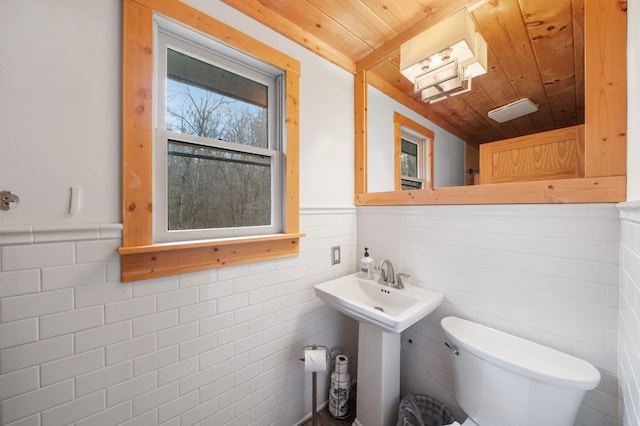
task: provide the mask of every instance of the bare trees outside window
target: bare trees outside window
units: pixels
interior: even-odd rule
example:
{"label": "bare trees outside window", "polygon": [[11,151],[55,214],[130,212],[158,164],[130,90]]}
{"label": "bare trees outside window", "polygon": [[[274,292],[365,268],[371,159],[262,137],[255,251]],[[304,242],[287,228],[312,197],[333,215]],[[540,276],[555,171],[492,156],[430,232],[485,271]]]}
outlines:
{"label": "bare trees outside window", "polygon": [[[167,198],[168,230],[183,230],[267,226],[272,224],[274,156],[269,139],[268,86],[185,54],[167,49],[166,111],[165,118],[166,129],[172,135],[167,142]],[[178,135],[194,135],[203,143],[193,143],[193,138],[186,141]]]}

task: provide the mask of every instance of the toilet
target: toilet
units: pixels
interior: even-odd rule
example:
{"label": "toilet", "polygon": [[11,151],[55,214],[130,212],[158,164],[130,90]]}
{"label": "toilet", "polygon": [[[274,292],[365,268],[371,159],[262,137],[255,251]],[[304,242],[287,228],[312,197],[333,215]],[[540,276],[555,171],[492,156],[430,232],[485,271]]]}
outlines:
{"label": "toilet", "polygon": [[450,316],[442,319],[441,324],[446,336],[445,346],[450,350],[453,364],[456,399],[468,417],[462,426],[573,426],[578,409],[587,390],[595,389],[600,380],[600,374],[596,368],[586,361],[550,348],[464,319]]}

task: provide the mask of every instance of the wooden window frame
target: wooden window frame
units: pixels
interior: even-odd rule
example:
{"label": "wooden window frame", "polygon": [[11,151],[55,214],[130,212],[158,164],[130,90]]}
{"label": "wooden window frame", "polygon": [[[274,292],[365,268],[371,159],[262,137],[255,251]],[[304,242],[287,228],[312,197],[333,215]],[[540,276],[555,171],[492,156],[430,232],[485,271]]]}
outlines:
{"label": "wooden window frame", "polygon": [[418,161],[422,163],[424,167],[419,166],[419,169],[424,168],[421,179],[425,188],[433,188],[434,172],[434,132],[427,128],[395,111],[393,115],[394,129],[394,187],[395,191],[401,191],[402,181],[403,177],[401,164],[403,128],[420,135],[424,137],[422,148],[425,152],[426,158],[419,158]]}
{"label": "wooden window frame", "polygon": [[[299,240],[303,235],[299,233],[299,182],[298,175],[299,153],[299,89],[300,65],[298,61],[199,11],[176,0],[123,0],[123,228],[123,243],[119,250],[121,261],[121,281],[127,282],[227,266],[299,255]],[[191,28],[283,70],[285,74],[285,143],[284,234],[164,243],[153,243],[153,98],[153,65],[154,16],[157,14]]]}

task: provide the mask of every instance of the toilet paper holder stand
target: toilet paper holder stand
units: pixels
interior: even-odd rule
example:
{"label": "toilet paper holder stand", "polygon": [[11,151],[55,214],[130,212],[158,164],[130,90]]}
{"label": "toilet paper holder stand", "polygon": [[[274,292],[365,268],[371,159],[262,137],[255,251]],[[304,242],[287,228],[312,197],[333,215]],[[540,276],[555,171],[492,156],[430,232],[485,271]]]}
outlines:
{"label": "toilet paper holder stand", "polygon": [[[313,371],[312,374],[312,426],[318,426],[317,411],[317,372]],[[305,361],[304,355],[306,350],[315,350],[324,349],[327,356],[327,362],[329,359],[329,350],[326,346],[313,344],[314,345],[308,345],[303,347],[301,354],[300,361]]]}

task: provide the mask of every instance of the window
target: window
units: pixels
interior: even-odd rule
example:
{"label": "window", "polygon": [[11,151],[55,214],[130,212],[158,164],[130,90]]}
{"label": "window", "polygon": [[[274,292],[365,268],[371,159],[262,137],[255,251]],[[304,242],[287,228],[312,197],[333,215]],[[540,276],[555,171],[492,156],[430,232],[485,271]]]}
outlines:
{"label": "window", "polygon": [[298,184],[298,101],[300,65],[296,60],[178,1],[123,0],[123,244],[120,248],[122,282],[297,255],[299,251]]}
{"label": "window", "polygon": [[398,113],[394,113],[395,161],[395,190],[416,190],[428,188],[433,188],[433,151],[434,135],[432,131],[409,119],[403,116]]}
{"label": "window", "polygon": [[425,180],[423,177],[425,173],[424,157],[423,152],[425,139],[407,132],[401,139],[401,187],[403,190],[408,189],[422,189],[425,185]]}
{"label": "window", "polygon": [[159,35],[156,60],[158,105],[156,109],[156,150],[154,242],[281,233],[281,195],[283,155],[281,139],[283,123],[281,115],[283,100],[282,71],[242,54],[216,42],[188,32],[161,18],[157,18]]}

